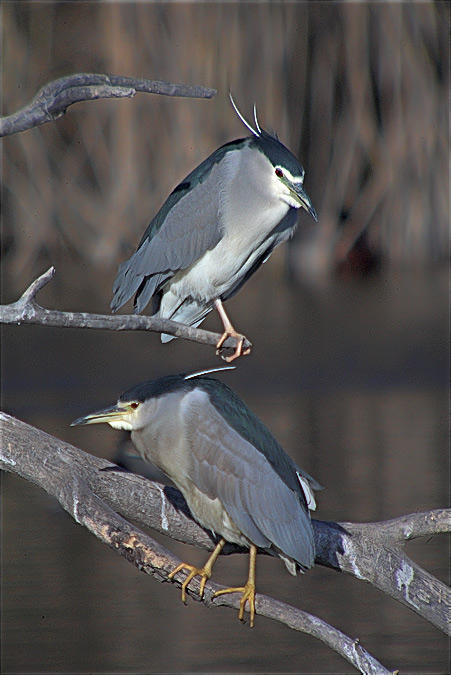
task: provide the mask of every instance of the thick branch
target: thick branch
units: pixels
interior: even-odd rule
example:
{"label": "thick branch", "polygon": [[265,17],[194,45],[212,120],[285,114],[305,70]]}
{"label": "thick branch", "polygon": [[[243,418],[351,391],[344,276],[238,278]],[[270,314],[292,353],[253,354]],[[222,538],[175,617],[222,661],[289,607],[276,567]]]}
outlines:
{"label": "thick branch", "polygon": [[[181,495],[174,489],[170,490],[140,477],[116,471],[104,471],[112,465],[7,415],[0,413],[0,428],[3,440],[0,467],[35,483],[57,498],[63,507],[78,522],[143,571],[163,582],[168,580],[168,573],[181,562],[166,549],[118,515],[117,510],[160,531],[172,537],[209,548],[213,547],[211,537],[189,517]],[[368,653],[361,645],[317,617],[263,595],[257,595],[256,604],[257,613],[277,620],[296,630],[307,633],[319,639],[334,650],[363,673],[381,674],[390,672]],[[239,598],[228,595],[213,599],[213,594],[224,587],[208,581],[202,602],[208,607],[223,605],[238,608]],[[199,584],[194,579],[187,592],[198,602]],[[239,547],[229,547],[228,552],[239,551]],[[175,583],[179,586],[183,579],[178,578]]]}
{"label": "thick branch", "polygon": [[[412,514],[381,523],[340,523],[313,521],[316,549],[316,563],[347,573],[369,582],[425,618],[445,632],[449,630],[450,593],[447,587],[409,559],[402,550],[404,542],[415,537],[451,531],[451,510],[443,509],[429,512]],[[2,427],[4,447],[7,441],[11,459],[10,466],[4,449],[3,453],[6,471],[11,465],[14,472],[40,485],[52,493],[52,483],[48,484],[49,480],[59,482],[57,470],[48,475],[48,468],[52,461],[58,464],[64,459],[66,471],[71,467],[104,502],[124,516],[178,540],[208,550],[213,548],[212,537],[192,520],[182,496],[176,489],[151,482],[137,475],[114,470],[114,465],[85,453],[13,418],[4,415]],[[237,546],[229,545],[222,551],[226,554],[241,551]],[[46,458],[45,467],[42,461],[43,452]]]}
{"label": "thick branch", "polygon": [[[64,312],[46,309],[37,304],[35,299],[37,294],[53,277],[56,269],[52,266],[48,271],[35,280],[17,302],[6,305],[0,305],[0,323],[7,324],[32,324],[57,327],[69,327],[110,330],[116,331],[135,330],[165,333],[197,343],[216,347],[221,335],[201,329],[195,328],[167,319],[137,315],[104,315],[75,312]],[[229,336],[223,345],[224,349],[236,349],[237,339]],[[243,346],[245,350],[252,345],[246,338]]]}
{"label": "thick branch", "polygon": [[[336,559],[339,569],[369,583],[409,608],[446,633],[451,634],[449,621],[451,606],[451,597],[449,588],[414,562],[402,551],[405,540],[426,534],[451,531],[451,510],[443,509],[424,513],[416,513],[401,517],[401,521],[410,520],[413,531],[417,530],[420,534],[414,534],[401,540],[396,527],[394,535],[391,526],[394,521],[361,524],[351,523],[339,523],[343,530],[339,537],[339,545],[336,552]],[[429,525],[428,530],[423,526]]]}
{"label": "thick branch", "polygon": [[170,96],[198,98],[211,98],[216,94],[216,90],[198,86],[179,85],[163,81],[157,81],[112,75],[81,73],[60,78],[49,83],[42,87],[32,101],[14,114],[0,119],[0,136],[5,136],[26,130],[44,123],[56,120],[65,114],[68,107],[73,104],[82,101],[103,98],[133,97],[137,92],[151,93]]}

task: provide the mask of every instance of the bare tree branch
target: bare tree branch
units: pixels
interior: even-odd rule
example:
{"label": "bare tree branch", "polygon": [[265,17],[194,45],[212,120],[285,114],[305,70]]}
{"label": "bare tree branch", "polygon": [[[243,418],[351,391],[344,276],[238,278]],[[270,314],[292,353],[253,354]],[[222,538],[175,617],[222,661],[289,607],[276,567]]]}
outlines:
{"label": "bare tree branch", "polygon": [[211,98],[216,94],[216,90],[203,87],[175,84],[163,81],[154,81],[145,79],[99,74],[80,73],[67,76],[54,80],[42,87],[32,101],[15,113],[0,119],[0,137],[14,134],[26,130],[44,123],[57,120],[65,114],[68,107],[73,104],[82,101],[103,98],[134,97],[137,92],[151,93],[170,96],[198,98]]}
{"label": "bare tree branch", "polygon": [[[182,496],[177,490],[119,470],[106,461],[92,456],[2,413],[0,426],[3,440],[0,467],[35,483],[57,498],[64,508],[81,524],[139,568],[162,581],[167,581],[168,573],[180,562],[170,552],[133,526],[117,513],[183,542],[211,550],[214,544],[212,537],[191,518]],[[403,555],[401,544],[409,538],[451,531],[451,512],[444,509],[423,513],[413,514],[382,523],[369,524],[313,522],[317,552],[316,563],[347,572],[368,581],[426,618],[446,633],[449,628],[450,593],[448,588]],[[384,673],[388,672],[356,642],[319,619],[266,596],[258,595],[256,606],[258,613],[278,620],[295,629],[313,635],[335,650],[364,673]],[[213,599],[214,592],[222,587],[209,581],[203,602],[208,608],[221,604],[237,608],[239,599],[228,596]],[[198,601],[199,582],[194,580],[189,589],[190,595]],[[245,550],[229,544],[224,550],[225,555]]]}
{"label": "bare tree branch", "polygon": [[[336,554],[339,569],[369,583],[409,608],[449,635],[450,624],[451,597],[449,588],[414,562],[403,552],[402,548],[406,541],[427,534],[451,532],[451,509],[443,509],[422,513],[415,513],[390,521],[378,523],[339,523],[338,526],[343,529],[338,538],[341,551],[337,549]],[[323,556],[331,553],[330,545],[327,541],[328,551],[322,551]],[[401,530],[408,523],[404,536],[400,536]]]}
{"label": "bare tree branch", "polygon": [[[35,280],[16,302],[6,305],[0,305],[0,323],[7,324],[32,324],[59,327],[69,327],[110,330],[115,331],[135,330],[165,333],[197,343],[216,347],[221,335],[219,334],[185,325],[168,319],[138,315],[104,315],[74,312],[64,312],[46,309],[37,304],[35,299],[38,293],[53,277],[56,269],[52,266],[48,271]],[[237,344],[237,338],[230,337],[223,343],[223,348],[235,351]],[[243,350],[252,347],[252,343],[246,339],[243,344]]]}
{"label": "bare tree branch", "polygon": [[[209,549],[213,547],[212,537],[192,520],[180,492],[135,475],[107,469],[115,469],[111,464],[88,454],[41,431],[0,412],[0,427],[3,441],[0,459],[0,468],[20,476],[40,486],[57,499],[63,507],[76,521],[140,569],[161,582],[168,582],[168,573],[181,562],[165,548],[120,516],[117,511],[162,532],[171,537]],[[317,617],[269,597],[258,594],[256,600],[257,614],[274,619],[296,630],[312,635],[334,650],[363,673],[386,674],[390,672],[365,650],[360,644]],[[239,598],[231,596],[213,597],[214,593],[225,587],[208,581],[202,603],[211,608],[220,605],[239,608]],[[194,579],[187,591],[193,599],[199,601],[199,582]],[[231,544],[226,548],[227,553],[245,551]],[[174,582],[177,587],[181,585],[183,576]]]}

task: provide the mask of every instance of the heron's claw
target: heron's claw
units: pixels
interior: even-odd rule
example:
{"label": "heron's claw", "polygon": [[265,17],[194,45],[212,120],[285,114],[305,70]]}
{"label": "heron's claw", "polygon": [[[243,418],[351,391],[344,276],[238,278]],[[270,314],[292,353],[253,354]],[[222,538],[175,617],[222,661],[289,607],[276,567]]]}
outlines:
{"label": "heron's claw", "polygon": [[212,597],[216,597],[220,595],[237,592],[241,592],[242,596],[240,601],[239,620],[243,622],[244,613],[246,602],[249,602],[250,622],[250,627],[253,627],[255,614],[255,583],[248,581],[244,587],[232,587],[218,591]]}
{"label": "heron's claw", "polygon": [[199,595],[202,600],[206,583],[211,577],[213,567],[225,543],[225,539],[221,538],[203,567],[199,568],[186,563],[179,564],[168,576],[171,581],[178,572],[185,569],[191,572],[190,573],[182,584],[182,600],[185,605],[186,603],[186,590],[188,585],[195,576],[201,576]]}
{"label": "heron's claw", "polygon": [[205,568],[206,567],[200,568],[184,563],[180,563],[167,577],[172,580],[177,573],[185,569],[191,572],[189,574],[182,584],[182,602],[186,605],[186,591],[187,587],[194,577],[199,576],[201,577],[199,594],[202,599],[206,583],[211,575],[211,571]]}
{"label": "heron's claw", "polygon": [[251,348],[249,347],[243,350],[243,346],[245,338],[245,336],[236,332],[233,328],[227,328],[224,332],[216,346],[216,354],[220,355],[223,343],[230,337],[235,337],[237,340],[237,346],[234,353],[230,356],[221,356],[225,361],[230,362],[241,356],[247,355],[251,352]]}

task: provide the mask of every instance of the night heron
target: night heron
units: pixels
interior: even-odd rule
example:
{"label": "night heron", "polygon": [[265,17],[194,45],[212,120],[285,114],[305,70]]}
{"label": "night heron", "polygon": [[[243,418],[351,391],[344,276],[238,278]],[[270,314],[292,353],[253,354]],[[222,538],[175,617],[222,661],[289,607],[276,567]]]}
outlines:
{"label": "night heron", "polygon": [[206,581],[210,578],[213,566],[226,541],[250,548],[248,582],[242,587],[227,588],[215,594],[241,592],[239,619],[243,618],[245,606],[249,601],[251,627],[255,618],[255,572],[257,547],[263,548],[282,559],[291,575],[314,565],[315,549],[310,513],[316,506],[313,491],[322,487],[292,461],[263,423],[229,387],[208,375],[216,369],[187,375],[174,375],[139,384],[122,394],[115,405],[76,420],[72,425],[108,423],[113,427],[130,431],[132,440],[140,455],[162,469],[183,494],[194,518],[205,528],[220,537],[215,549],[202,569],[183,563],[171,572],[170,579],[185,568],[189,573],[182,585],[182,601],[186,599],[186,587],[195,576],[201,576],[200,593],[202,598]]}
{"label": "night heron", "polygon": [[[175,188],[147,228],[136,251],[131,258],[120,265],[113,289],[112,310],[116,311],[134,295],[134,312],[141,313],[152,298],[152,314],[161,318],[168,318],[197,327],[215,306],[224,324],[224,333],[217,345],[218,353],[226,338],[232,335],[238,339],[237,350],[225,360],[232,360],[242,354],[244,337],[235,331],[221,303],[234,295],[271,254],[275,247],[289,238],[295,230],[298,209],[302,207],[317,221],[316,211],[303,187],[304,169],[292,153],[275,137],[260,128],[254,107],[255,130],[243,117],[230,97],[237,115],[251,132],[252,136],[230,142],[220,147],[196,168]],[[161,340],[166,343],[174,337],[163,334]]]}

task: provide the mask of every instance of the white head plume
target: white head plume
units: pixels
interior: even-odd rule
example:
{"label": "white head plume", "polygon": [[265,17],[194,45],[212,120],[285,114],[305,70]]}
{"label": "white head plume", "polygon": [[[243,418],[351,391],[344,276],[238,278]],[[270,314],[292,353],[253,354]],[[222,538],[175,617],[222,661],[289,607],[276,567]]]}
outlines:
{"label": "white head plume", "polygon": [[218,367],[196,372],[185,376],[184,378],[185,380],[192,379],[196,377],[200,377],[200,376],[221,371],[234,369],[237,367],[233,366],[226,366],[222,367]]}
{"label": "white head plume", "polygon": [[254,117],[256,128],[255,130],[246,120],[237,107],[232,96],[231,92],[229,92],[229,97],[233,107],[238,116],[243,123],[251,132],[253,134],[257,137],[261,136],[262,131],[258,123],[256,112],[256,107],[254,103]]}

